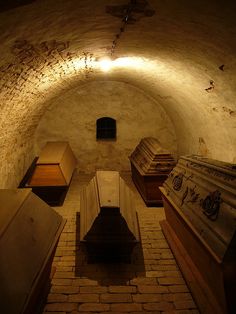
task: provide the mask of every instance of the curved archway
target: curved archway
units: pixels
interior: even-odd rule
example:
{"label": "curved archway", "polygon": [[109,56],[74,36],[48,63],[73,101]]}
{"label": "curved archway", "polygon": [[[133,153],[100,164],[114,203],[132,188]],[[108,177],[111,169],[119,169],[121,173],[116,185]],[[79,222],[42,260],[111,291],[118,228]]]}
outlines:
{"label": "curved archway", "polygon": [[[72,148],[78,159],[78,169],[82,169],[87,172],[90,172],[99,169],[126,171],[130,169],[129,161],[128,157],[134,149],[142,137],[158,137],[162,146],[168,149],[176,156],[177,152],[176,136],[173,124],[160,104],[140,89],[126,83],[118,81],[98,81],[94,80],[73,88],[54,100],[47,109],[40,121],[37,127],[34,138],[35,148],[35,152],[38,154],[47,141],[69,141]],[[96,141],[96,121],[102,117],[112,117],[116,120],[117,130],[117,136],[115,141]]]}
{"label": "curved archway", "polygon": [[75,4],[74,0],[56,2],[49,0],[46,7],[43,3],[37,2],[1,13],[0,26],[3,31],[0,35],[1,45],[0,82],[1,90],[0,94],[1,148],[0,159],[1,187],[10,187],[15,186],[35,154],[33,138],[34,133],[41,118],[52,103],[62,95],[76,86],[85,84],[91,80],[116,81],[125,82],[145,92],[159,104],[172,122],[175,130],[178,144],[178,154],[201,153],[213,158],[231,162],[235,161],[235,149],[236,145],[235,124],[236,114],[235,99],[236,63],[234,58],[236,50],[235,3],[231,0],[226,7],[221,0],[191,2],[184,0],[177,5],[175,1],[161,2],[151,2],[152,8],[157,13],[148,18],[142,17],[133,25],[128,25],[127,30],[120,40],[113,55],[114,59],[111,72],[102,72],[99,66],[99,61],[109,54],[112,41],[120,25],[120,19],[106,13],[106,1],[93,2],[81,0]]}

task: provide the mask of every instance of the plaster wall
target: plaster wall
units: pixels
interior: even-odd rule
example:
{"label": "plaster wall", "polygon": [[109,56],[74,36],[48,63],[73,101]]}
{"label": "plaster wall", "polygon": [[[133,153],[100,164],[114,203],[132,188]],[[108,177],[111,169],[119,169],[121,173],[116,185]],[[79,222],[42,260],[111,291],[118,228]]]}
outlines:
{"label": "plaster wall", "polygon": [[[125,171],[130,170],[130,166],[128,157],[142,138],[150,136],[155,137],[159,140],[161,146],[169,150],[176,158],[177,148],[174,127],[172,123],[159,103],[145,94],[139,89],[129,84],[115,81],[93,81],[77,87],[66,92],[52,102],[39,122],[35,135],[35,154],[38,155],[41,149],[47,141],[69,141],[70,144],[78,160],[78,169],[89,172],[99,169]],[[117,129],[117,139],[114,141],[100,140],[96,141],[96,119],[106,116],[116,119]]]}

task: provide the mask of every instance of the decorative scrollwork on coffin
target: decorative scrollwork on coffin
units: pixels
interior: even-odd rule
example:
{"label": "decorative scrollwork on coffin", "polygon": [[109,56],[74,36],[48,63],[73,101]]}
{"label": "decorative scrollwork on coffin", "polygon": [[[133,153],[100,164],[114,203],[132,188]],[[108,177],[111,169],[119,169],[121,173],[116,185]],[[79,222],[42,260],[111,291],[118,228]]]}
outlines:
{"label": "decorative scrollwork on coffin", "polygon": [[181,206],[182,206],[188,194],[188,187],[187,185],[185,192],[183,194],[181,201]]}
{"label": "decorative scrollwork on coffin", "polygon": [[177,191],[180,191],[182,186],[184,174],[182,173],[180,173],[178,174],[174,177],[172,181],[173,189]]}
{"label": "decorative scrollwork on coffin", "polygon": [[218,218],[219,209],[220,209],[221,198],[221,194],[217,189],[216,191],[209,193],[209,194],[202,202],[203,213],[211,220],[214,221]]}
{"label": "decorative scrollwork on coffin", "polygon": [[194,187],[195,188],[190,188],[190,197],[188,201],[188,203],[193,203],[197,202],[198,199],[200,194],[195,192],[196,188],[196,184]]}

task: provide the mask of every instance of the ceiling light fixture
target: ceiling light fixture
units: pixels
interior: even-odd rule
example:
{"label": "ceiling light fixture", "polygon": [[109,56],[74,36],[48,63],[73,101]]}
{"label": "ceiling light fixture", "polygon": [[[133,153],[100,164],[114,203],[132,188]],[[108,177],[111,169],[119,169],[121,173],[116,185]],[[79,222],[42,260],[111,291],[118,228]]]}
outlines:
{"label": "ceiling light fixture", "polygon": [[112,60],[108,59],[104,59],[100,61],[99,62],[100,69],[104,72],[106,72],[110,71],[111,67],[112,69]]}

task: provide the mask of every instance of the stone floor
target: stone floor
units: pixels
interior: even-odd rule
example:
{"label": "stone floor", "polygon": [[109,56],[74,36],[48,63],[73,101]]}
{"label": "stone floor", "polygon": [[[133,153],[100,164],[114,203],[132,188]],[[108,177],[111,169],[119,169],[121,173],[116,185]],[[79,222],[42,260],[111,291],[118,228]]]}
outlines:
{"label": "stone floor", "polygon": [[121,175],[129,185],[134,192],[135,196],[136,209],[138,214],[142,243],[134,249],[131,264],[88,264],[85,249],[79,243],[79,232],[80,190],[92,178],[92,174],[75,173],[64,203],[62,207],[55,207],[55,210],[68,220],[61,236],[53,263],[56,269],[52,280],[52,284],[45,308],[44,313],[56,314],[97,313],[163,313],[195,314],[199,313],[186,284],[160,228],[159,221],[165,217],[163,208],[147,208],[145,204],[134,186],[129,173]]}

